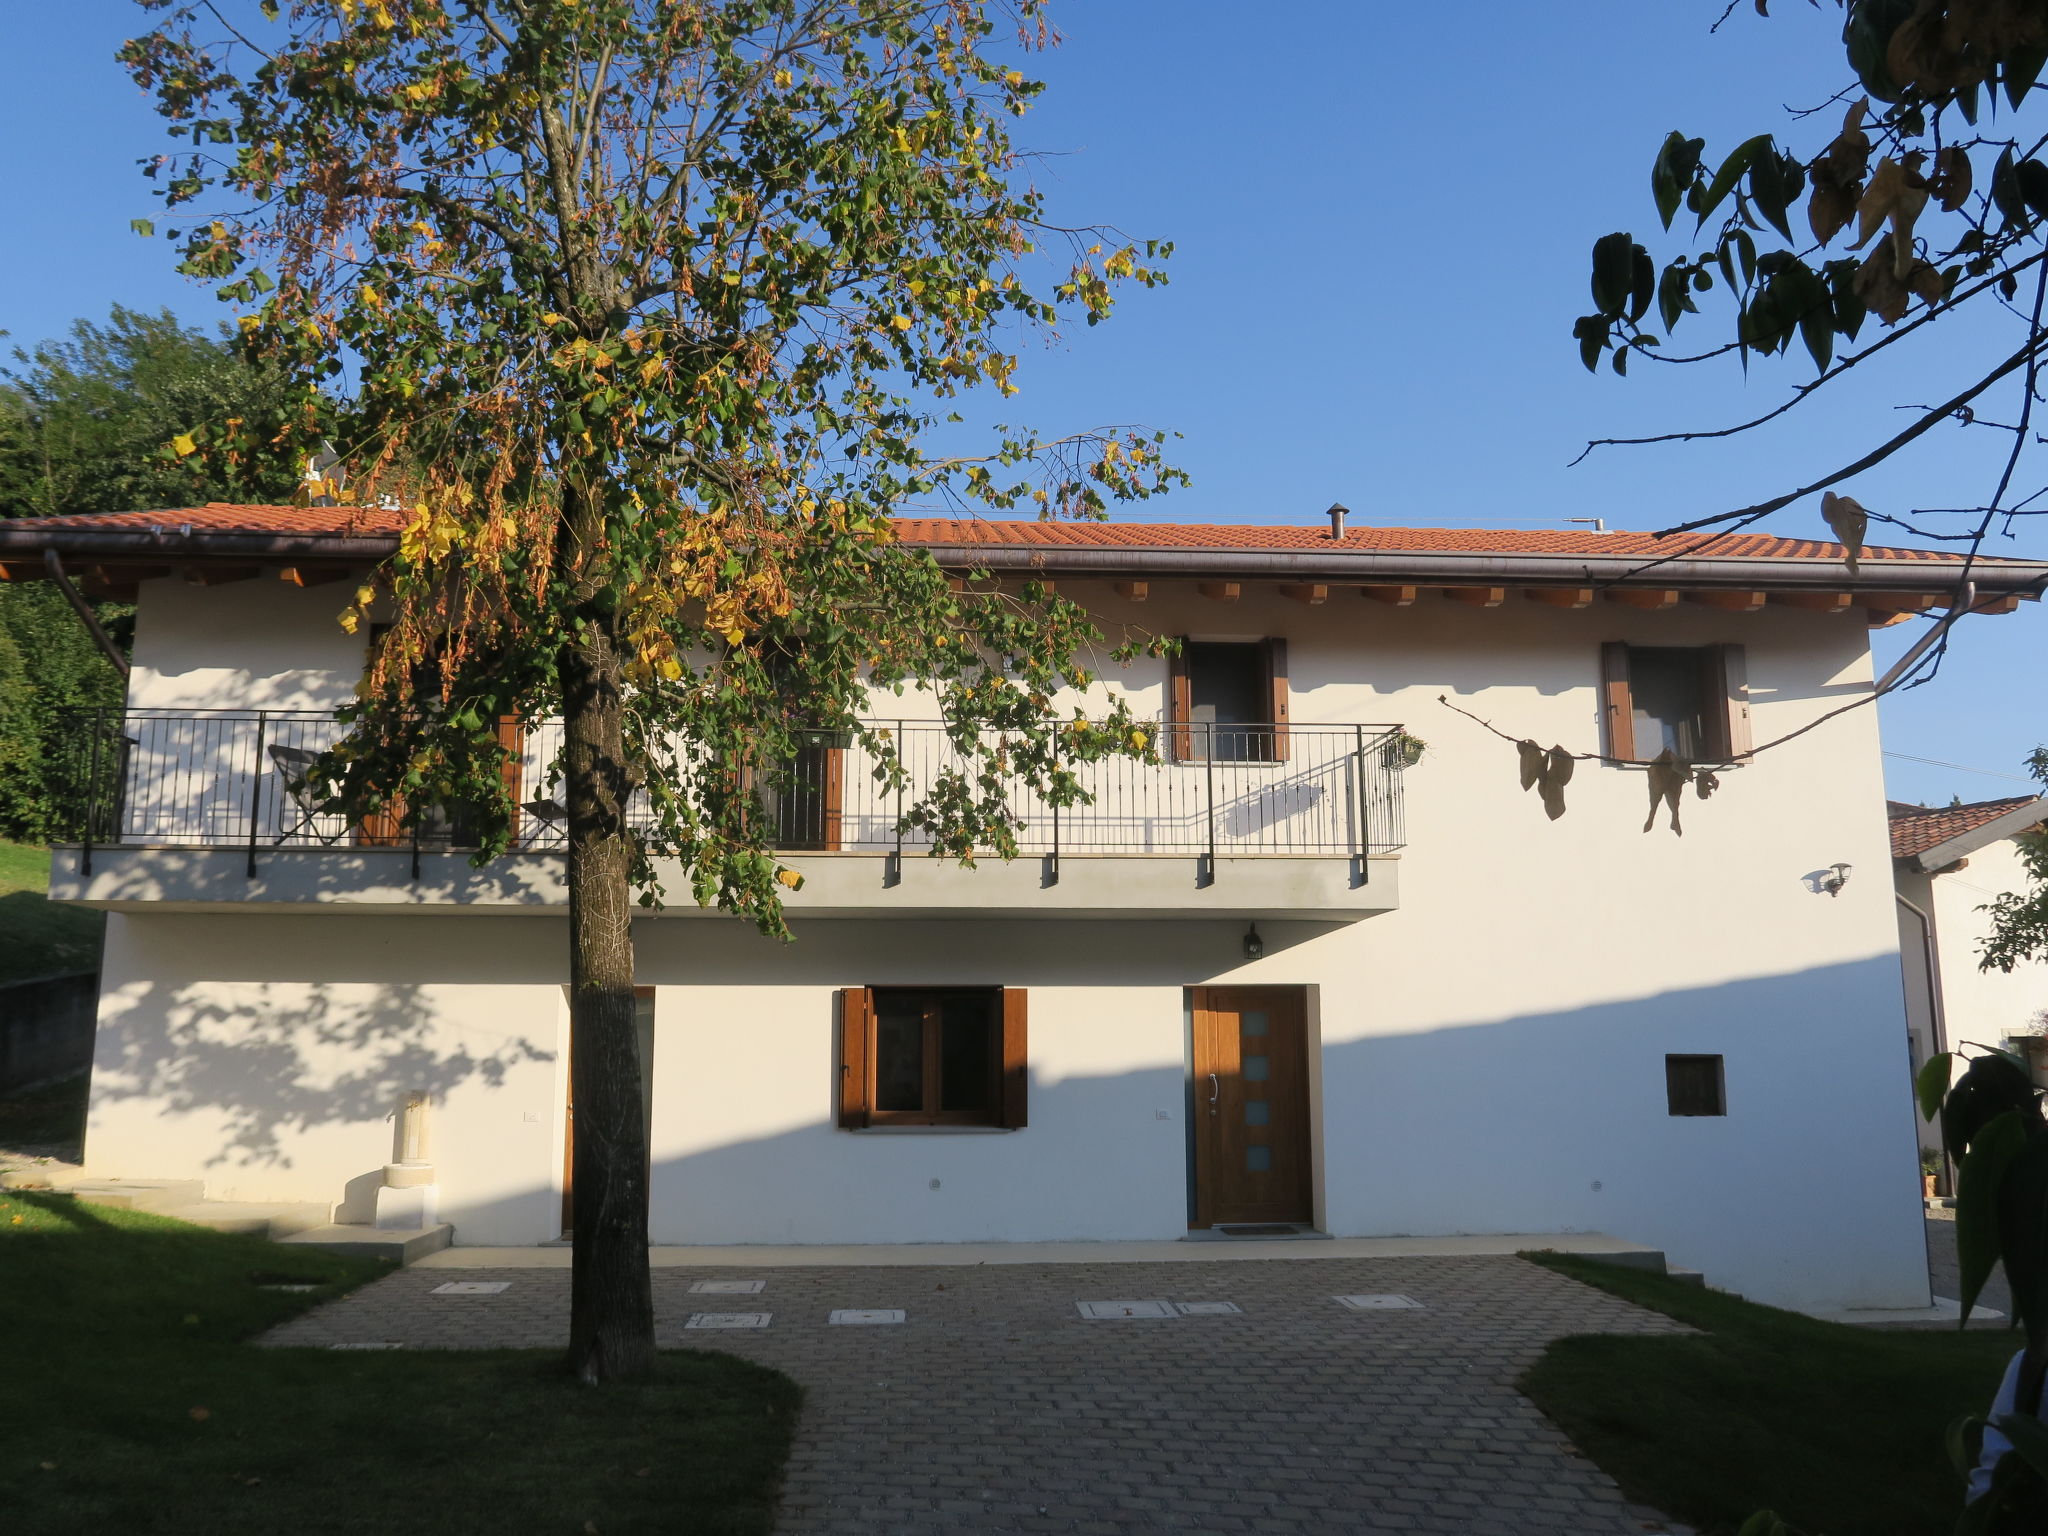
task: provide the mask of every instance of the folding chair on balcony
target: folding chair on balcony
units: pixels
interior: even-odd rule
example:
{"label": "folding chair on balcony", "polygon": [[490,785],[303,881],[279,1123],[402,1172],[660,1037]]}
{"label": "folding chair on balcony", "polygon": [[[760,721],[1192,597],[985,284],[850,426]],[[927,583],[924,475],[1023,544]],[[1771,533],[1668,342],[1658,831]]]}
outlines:
{"label": "folding chair on balcony", "polygon": [[[521,804],[520,809],[549,833],[565,834],[566,810],[554,797],[542,797]],[[530,834],[521,840],[530,847],[535,838]]]}
{"label": "folding chair on balcony", "polygon": [[310,774],[317,762],[315,754],[302,749],[272,744],[267,749],[286,795],[299,813],[299,819],[293,826],[280,832],[274,840],[275,846],[305,830],[324,845],[331,846],[348,832],[346,824],[330,834],[323,834],[315,823],[318,817],[340,813],[342,806],[340,800],[319,798],[310,791]]}

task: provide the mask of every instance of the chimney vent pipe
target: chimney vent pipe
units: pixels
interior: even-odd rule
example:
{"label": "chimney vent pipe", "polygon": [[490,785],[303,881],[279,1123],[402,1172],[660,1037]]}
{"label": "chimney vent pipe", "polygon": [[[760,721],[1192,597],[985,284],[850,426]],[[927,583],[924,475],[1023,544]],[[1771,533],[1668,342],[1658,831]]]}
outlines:
{"label": "chimney vent pipe", "polygon": [[1327,511],[1331,529],[1330,536],[1332,540],[1342,540],[1345,536],[1345,521],[1348,515],[1348,509],[1339,503],[1333,503]]}

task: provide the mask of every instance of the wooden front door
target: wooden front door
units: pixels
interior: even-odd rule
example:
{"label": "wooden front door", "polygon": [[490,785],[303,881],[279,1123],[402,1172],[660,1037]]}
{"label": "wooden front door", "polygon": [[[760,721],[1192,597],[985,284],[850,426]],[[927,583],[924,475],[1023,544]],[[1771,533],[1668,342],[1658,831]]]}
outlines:
{"label": "wooden front door", "polygon": [[1195,1227],[1243,1223],[1307,1223],[1313,1219],[1305,994],[1295,987],[1201,987],[1192,990],[1194,1090]]}

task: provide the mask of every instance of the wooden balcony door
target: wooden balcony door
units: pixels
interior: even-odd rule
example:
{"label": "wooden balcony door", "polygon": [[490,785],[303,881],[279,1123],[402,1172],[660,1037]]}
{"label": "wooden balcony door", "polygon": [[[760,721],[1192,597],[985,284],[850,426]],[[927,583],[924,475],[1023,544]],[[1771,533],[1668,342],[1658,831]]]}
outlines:
{"label": "wooden balcony door", "polygon": [[1313,1220],[1305,992],[1298,987],[1201,987],[1192,989],[1194,1096],[1195,1227],[1203,1228],[1243,1223],[1307,1223]]}

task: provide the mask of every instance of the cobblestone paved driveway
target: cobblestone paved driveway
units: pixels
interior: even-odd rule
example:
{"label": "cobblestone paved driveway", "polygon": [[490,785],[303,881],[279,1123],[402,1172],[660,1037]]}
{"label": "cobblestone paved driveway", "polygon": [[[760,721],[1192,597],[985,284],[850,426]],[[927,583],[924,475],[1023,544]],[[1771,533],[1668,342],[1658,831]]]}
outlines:
{"label": "cobblestone paved driveway", "polygon": [[[1555,1531],[1587,1536],[1677,1530],[1632,1504],[1511,1386],[1547,1341],[1568,1332],[1683,1333],[1680,1325],[1510,1257],[862,1268],[655,1269],[654,1284],[660,1344],[719,1348],[781,1368],[807,1388],[806,1410],[787,1475],[780,1530],[785,1533],[1070,1532],[1074,1533],[1444,1531],[1476,1536]],[[278,1345],[396,1342],[411,1347],[559,1347],[566,1342],[566,1270],[411,1268],[282,1327],[265,1341]],[[1234,1302],[1242,1311],[1109,1321],[1083,1320],[1077,1301]],[[768,1312],[768,1328],[712,1332],[685,1328],[692,1313]],[[1334,1296],[1394,1293],[1423,1302],[1422,1309],[1349,1311]],[[903,1309],[904,1324],[830,1325],[832,1309]],[[466,1280],[511,1282],[498,1294],[432,1295],[433,1287]],[[757,1294],[692,1293],[705,1280],[766,1282]]]}

